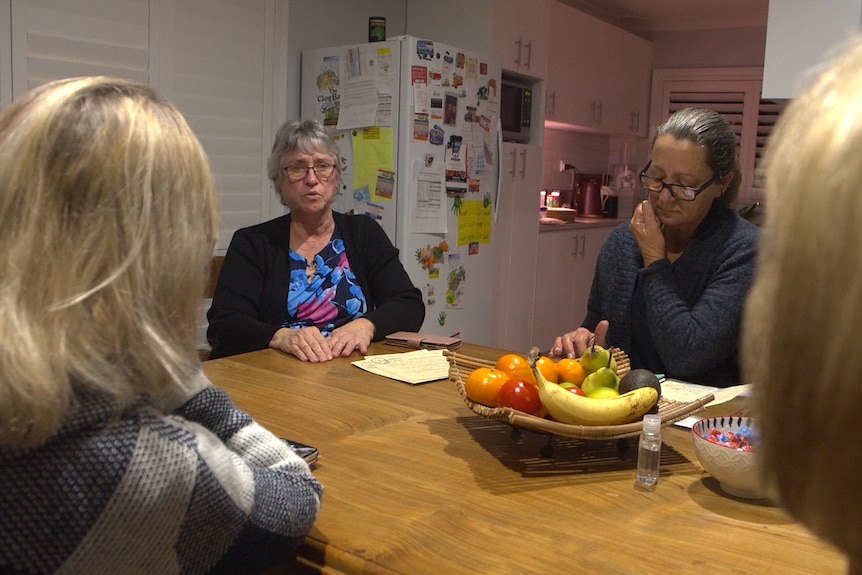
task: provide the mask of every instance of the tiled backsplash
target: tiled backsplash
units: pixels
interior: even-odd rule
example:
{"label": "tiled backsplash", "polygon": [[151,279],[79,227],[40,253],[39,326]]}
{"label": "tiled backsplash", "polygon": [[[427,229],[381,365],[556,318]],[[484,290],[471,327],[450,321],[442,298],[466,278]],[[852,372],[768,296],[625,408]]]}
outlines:
{"label": "tiled backsplash", "polygon": [[623,162],[623,146],[625,145],[626,160],[638,170],[644,164],[648,155],[648,142],[644,139],[624,139],[606,135],[585,133],[546,128],[544,132],[542,189],[570,189],[572,182],[572,171],[559,172],[559,164],[561,160],[577,167],[580,172],[594,174],[611,173],[613,166]]}

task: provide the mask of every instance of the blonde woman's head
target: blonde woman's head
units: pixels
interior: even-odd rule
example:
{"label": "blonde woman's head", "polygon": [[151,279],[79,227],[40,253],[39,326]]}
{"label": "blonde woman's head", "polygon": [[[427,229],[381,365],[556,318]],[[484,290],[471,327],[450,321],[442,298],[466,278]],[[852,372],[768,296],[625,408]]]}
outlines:
{"label": "blonde woman's head", "polygon": [[862,408],[862,344],[859,334],[862,320],[862,112],[862,44],[858,39],[830,64],[812,86],[784,112],[769,142],[766,158],[767,215],[759,252],[757,275],[747,301],[744,321],[742,358],[744,377],[758,389],[763,443],[759,452],[765,475],[777,490],[782,505],[817,533],[856,557],[862,557],[862,501],[855,496],[862,473],[862,460],[854,454],[855,431]]}
{"label": "blonde woman's head", "polygon": [[124,80],[96,77],[61,80],[35,88],[11,104],[0,116],[0,298],[0,444],[35,445],[47,438],[74,402],[75,389],[89,387],[112,395],[120,408],[138,393],[158,395],[182,383],[196,367],[196,325],[207,266],[218,230],[213,183],[204,151],[179,112],[145,86]]}

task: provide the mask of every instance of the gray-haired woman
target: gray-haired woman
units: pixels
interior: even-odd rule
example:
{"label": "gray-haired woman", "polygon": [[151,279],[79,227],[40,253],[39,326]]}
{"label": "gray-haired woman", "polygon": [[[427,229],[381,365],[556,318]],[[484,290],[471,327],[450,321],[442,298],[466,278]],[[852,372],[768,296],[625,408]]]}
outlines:
{"label": "gray-haired woman", "polygon": [[736,138],[731,126],[718,112],[698,108],[686,108],[675,113],[656,130],[650,160],[640,174],[640,184],[650,197],[638,205],[630,222],[615,229],[603,245],[597,263],[586,316],[580,328],[556,338],[551,348],[554,355],[580,356],[593,335],[600,344],[620,347],[630,356],[632,368],[643,368],[675,378],[722,387],[739,383],[738,341],[743,303],[753,277],[758,229],[738,216],[732,208],[736,200],[741,177],[736,156]]}
{"label": "gray-haired woman", "polygon": [[212,347],[211,358],[271,347],[289,353],[304,361],[321,362],[358,351],[364,355],[370,343],[398,330],[418,331],[426,313],[420,292],[412,283],[398,257],[398,252],[377,222],[365,215],[345,215],[331,209],[340,182],[341,166],[338,146],[319,123],[312,121],[289,121],[279,128],[267,165],[268,175],[281,202],[291,210],[289,214],[236,232],[227,251],[209,313],[208,339]]}

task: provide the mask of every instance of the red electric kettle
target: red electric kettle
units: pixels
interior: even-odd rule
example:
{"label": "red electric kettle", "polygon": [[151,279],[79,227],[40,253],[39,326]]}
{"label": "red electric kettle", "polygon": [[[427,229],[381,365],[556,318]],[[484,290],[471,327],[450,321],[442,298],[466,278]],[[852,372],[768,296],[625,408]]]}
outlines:
{"label": "red electric kettle", "polygon": [[580,183],[580,197],[577,206],[579,217],[588,218],[603,218],[603,200],[601,186],[596,180],[591,180]]}

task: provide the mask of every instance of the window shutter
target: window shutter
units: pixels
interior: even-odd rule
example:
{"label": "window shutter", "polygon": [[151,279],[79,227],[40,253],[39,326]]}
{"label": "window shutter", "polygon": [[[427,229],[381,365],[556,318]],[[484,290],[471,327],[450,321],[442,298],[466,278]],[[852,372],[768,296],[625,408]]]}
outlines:
{"label": "window shutter", "polygon": [[218,248],[223,254],[235,230],[282,213],[265,175],[265,164],[275,130],[283,115],[286,88],[278,75],[279,8],[287,4],[281,0],[10,0],[0,0],[0,8],[9,7],[10,18],[3,19],[11,30],[10,48],[0,47],[0,73],[9,68],[0,81],[0,105],[6,106],[11,100],[35,86],[60,78],[88,75],[117,76],[149,84],[179,107],[206,150],[217,182],[221,223]]}

